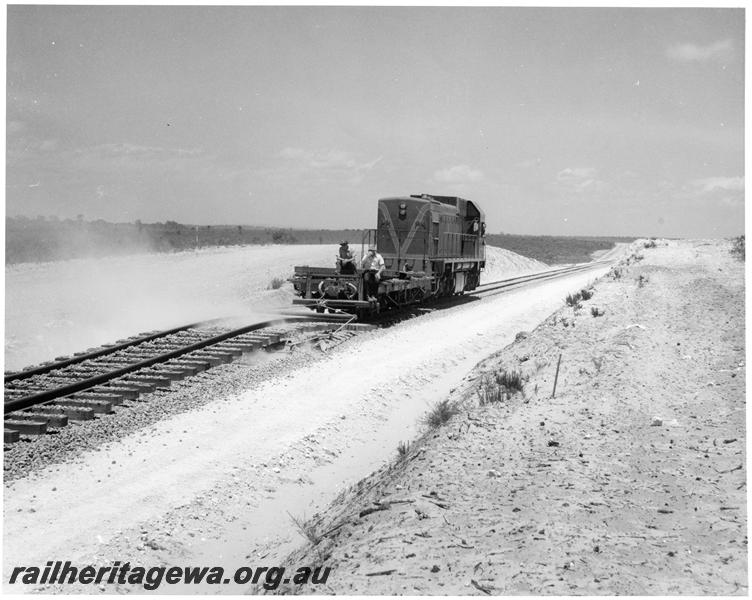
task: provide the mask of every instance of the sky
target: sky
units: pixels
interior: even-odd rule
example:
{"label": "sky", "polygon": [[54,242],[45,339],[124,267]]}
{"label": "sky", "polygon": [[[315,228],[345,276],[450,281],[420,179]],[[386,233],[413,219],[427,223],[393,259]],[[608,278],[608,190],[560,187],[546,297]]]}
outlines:
{"label": "sky", "polygon": [[477,202],[486,212],[489,233],[724,237],[744,232],[744,10],[738,9],[435,7],[90,6],[16,5],[7,7],[6,214],[150,222],[171,220],[194,224],[232,224],[318,228],[375,228],[377,198],[421,193],[459,195]]}

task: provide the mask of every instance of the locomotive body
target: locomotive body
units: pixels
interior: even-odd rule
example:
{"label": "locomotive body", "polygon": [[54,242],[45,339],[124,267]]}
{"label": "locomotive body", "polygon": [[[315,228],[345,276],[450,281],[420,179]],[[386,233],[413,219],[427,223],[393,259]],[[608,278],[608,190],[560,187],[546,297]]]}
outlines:
{"label": "locomotive body", "polygon": [[485,265],[485,217],[481,209],[474,203],[463,198],[422,194],[402,197],[385,198],[378,201],[376,230],[365,230],[361,242],[361,256],[368,246],[374,246],[384,259],[385,266],[376,300],[369,300],[365,293],[361,273],[345,275],[332,268],[303,266],[295,268],[295,274],[291,280],[299,297],[292,302],[322,311],[328,308],[352,312],[363,318],[385,309],[423,302],[429,298],[458,294],[475,289],[480,281],[480,273]]}
{"label": "locomotive body", "polygon": [[399,272],[423,271],[433,276],[438,293],[458,293],[475,289],[479,283],[480,271],[485,267],[485,220],[483,212],[472,202],[458,197],[434,196],[425,195],[379,199],[376,236],[377,251],[383,256],[387,269]]}

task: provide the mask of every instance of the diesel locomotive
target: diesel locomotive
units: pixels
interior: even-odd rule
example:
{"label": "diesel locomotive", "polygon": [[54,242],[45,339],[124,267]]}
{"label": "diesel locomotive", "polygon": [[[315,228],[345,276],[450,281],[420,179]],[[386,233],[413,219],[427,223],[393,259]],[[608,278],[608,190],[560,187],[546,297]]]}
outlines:
{"label": "diesel locomotive", "polygon": [[292,303],[321,311],[331,309],[357,314],[361,319],[387,309],[423,302],[431,298],[460,294],[474,289],[480,284],[480,275],[485,266],[485,214],[475,202],[458,197],[421,194],[402,197],[391,197],[378,200],[376,230],[364,230],[361,241],[361,256],[367,247],[374,247],[384,260],[385,266],[375,297],[368,299],[360,270],[354,274],[341,273],[337,268],[303,266],[295,267],[292,280],[297,296]]}

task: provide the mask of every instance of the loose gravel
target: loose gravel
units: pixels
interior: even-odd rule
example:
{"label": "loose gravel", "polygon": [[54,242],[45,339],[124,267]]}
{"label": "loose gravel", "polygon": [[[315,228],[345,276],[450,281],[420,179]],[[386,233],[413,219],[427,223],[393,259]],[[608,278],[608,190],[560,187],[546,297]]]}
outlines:
{"label": "loose gravel", "polygon": [[113,442],[171,416],[184,413],[212,402],[235,395],[275,376],[291,373],[304,364],[309,364],[321,355],[320,351],[302,344],[293,353],[286,349],[268,352],[259,350],[235,362],[217,366],[187,379],[173,383],[169,390],[158,390],[141,396],[136,400],[126,400],[110,414],[101,415],[90,421],[73,422],[62,428],[42,436],[24,436],[18,443],[4,444],[4,480],[9,482],[50,466],[74,461],[83,451],[96,449],[109,442]]}

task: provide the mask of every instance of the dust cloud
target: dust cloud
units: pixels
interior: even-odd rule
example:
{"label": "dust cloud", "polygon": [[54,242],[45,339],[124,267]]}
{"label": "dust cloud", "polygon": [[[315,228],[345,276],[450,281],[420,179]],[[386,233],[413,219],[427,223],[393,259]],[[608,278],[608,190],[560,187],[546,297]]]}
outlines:
{"label": "dust cloud", "polygon": [[328,264],[334,249],[329,246],[306,246],[302,245],[205,249],[189,252],[71,260],[58,262],[18,265],[6,267],[5,370],[13,370],[150,330],[169,328],[207,319],[234,316],[250,320],[279,306],[289,306],[290,284],[278,290],[267,289],[274,278],[286,279],[300,261]]}

